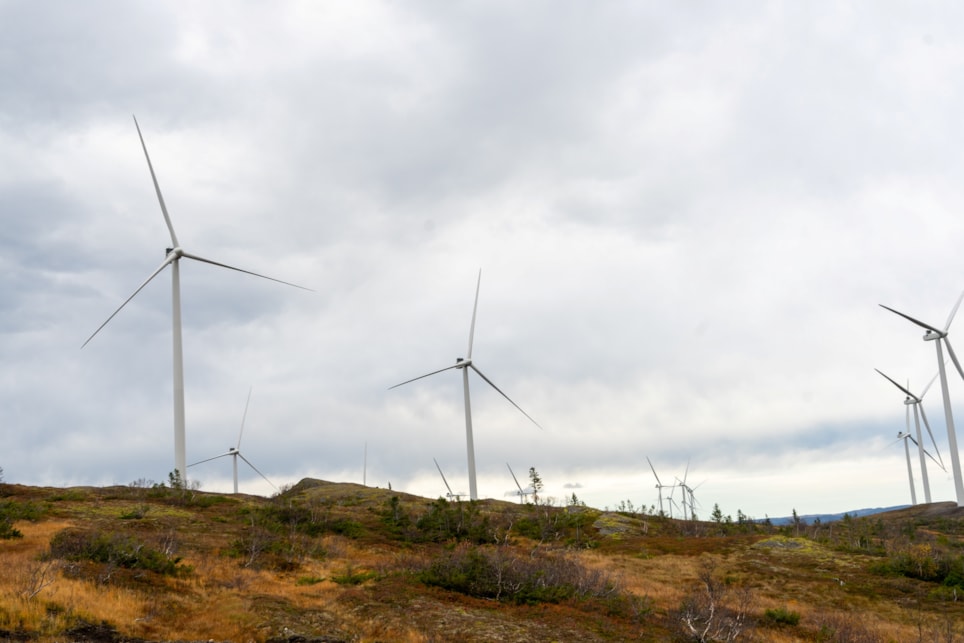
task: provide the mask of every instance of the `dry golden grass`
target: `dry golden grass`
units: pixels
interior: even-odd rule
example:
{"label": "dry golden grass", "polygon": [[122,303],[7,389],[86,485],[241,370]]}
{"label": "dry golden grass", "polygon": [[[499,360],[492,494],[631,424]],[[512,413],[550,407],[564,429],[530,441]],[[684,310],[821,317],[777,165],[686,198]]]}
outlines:
{"label": "dry golden grass", "polygon": [[[798,626],[759,626],[755,640],[781,642],[817,640],[820,627],[828,621],[874,635],[881,641],[917,640],[918,627],[930,641],[946,624],[964,620],[964,604],[941,604],[933,598],[934,583],[875,575],[869,569],[880,557],[845,552],[804,539],[774,538],[772,534],[715,535],[719,528],[650,518],[645,530],[631,517],[607,518],[625,531],[606,537],[583,525],[580,538],[593,538],[595,549],[569,549],[564,555],[615,580],[623,595],[639,598],[636,615],[601,600],[566,600],[556,604],[516,605],[467,596],[422,584],[414,573],[448,551],[446,543],[405,543],[386,530],[382,512],[394,494],[413,521],[431,507],[431,500],[351,485],[311,482],[278,501],[249,497],[227,498],[202,493],[198,497],[160,496],[128,488],[57,490],[19,487],[6,492],[17,501],[45,507],[37,522],[17,521],[22,539],[0,541],[0,631],[24,630],[41,643],[60,640],[77,623],[107,623],[122,636],[154,640],[261,641],[295,634],[358,641],[578,641],[672,640],[674,625],[668,618],[697,587],[701,570],[711,559],[717,575],[733,588],[752,589],[751,617],[762,624],[766,610],[788,610],[801,615]],[[191,571],[173,577],[131,569],[112,571],[94,563],[42,560],[53,536],[69,526],[125,536],[152,547],[171,547]],[[295,549],[252,560],[227,556],[237,542],[258,533],[257,512],[304,502],[322,521],[352,520],[359,528],[351,537],[330,532],[308,537],[285,523],[274,526],[276,540]],[[487,500],[478,506],[500,536],[509,522],[549,512]],[[544,543],[513,535],[507,547],[524,558],[536,549],[558,549],[572,533]],[[922,531],[929,537],[960,538],[930,524]]]}

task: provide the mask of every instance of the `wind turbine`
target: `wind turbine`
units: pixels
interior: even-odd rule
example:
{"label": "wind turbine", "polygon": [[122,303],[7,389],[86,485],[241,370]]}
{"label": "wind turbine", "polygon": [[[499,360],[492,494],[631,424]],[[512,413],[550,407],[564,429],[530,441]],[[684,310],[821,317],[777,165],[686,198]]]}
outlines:
{"label": "wind turbine", "polygon": [[433,461],[436,465],[444,484],[447,490],[447,498],[454,498],[457,502],[461,500],[459,499],[466,494],[462,493],[456,493],[452,492],[451,488],[448,483],[436,459],[433,456]]}
{"label": "wind turbine", "polygon": [[948,339],[948,330],[964,297],[963,291],[954,306],[942,330],[925,323],[887,306],[880,306],[927,330],[923,337],[923,341],[934,341],[936,348],[943,400],[950,453],[958,507],[964,506],[964,484],[951,407],[945,365],[942,348],[942,341],[947,347],[949,355],[961,377],[964,378],[964,372]]}
{"label": "wind turbine", "polygon": [[135,116],[134,121],[151,176],[162,214],[169,232],[172,245],[166,249],[164,261],[94,332],[83,344],[82,348],[88,344],[144,287],[169,265],[171,266],[172,284],[173,372],[175,471],[186,478],[185,418],[182,333],[179,266],[179,262],[182,257],[255,276],[305,290],[311,290],[301,286],[215,261],[187,252],[180,246],[169,215],[140,129]]}
{"label": "wind turbine", "polygon": [[517,488],[517,491],[512,491],[506,492],[505,496],[512,495],[518,495],[520,498],[520,503],[524,502],[527,495],[534,494],[535,490],[531,484],[524,489],[523,489],[517,479],[508,463],[505,463],[512,477]]}
{"label": "wind turbine", "polygon": [[[664,515],[663,503],[662,488],[668,488],[672,490],[676,485],[663,485],[660,480],[648,456],[646,458],[657,482],[656,487],[658,491],[658,496],[660,515]],[[670,496],[670,499],[672,503],[672,497]]]}
{"label": "wind turbine", "polygon": [[228,452],[187,465],[188,467],[192,467],[207,462],[227,456],[231,456],[233,461],[233,472],[234,494],[238,494],[238,458],[240,458],[266,481],[273,488],[277,491],[279,491],[277,487],[259,470],[247,459],[240,452],[240,445],[251,396],[251,388],[249,392],[242,418],[238,441],[235,447],[229,447]]}
{"label": "wind turbine", "polygon": [[[938,374],[934,376],[918,397],[909,390],[909,382],[906,388],[898,383],[878,369],[875,369],[878,373],[893,384],[906,395],[904,403],[906,408],[906,424],[907,436],[910,436],[910,412],[913,407],[917,439],[913,441],[918,447],[926,504],[932,502],[926,463],[921,430],[921,417],[938,456],[940,459],[940,453],[925,414],[922,399],[936,379]],[[941,457],[940,467],[944,468]]]}
{"label": "wind turbine", "polygon": [[914,443],[926,456],[930,458],[936,463],[940,464],[931,454],[924,449],[922,449],[920,445],[909,432],[899,432],[897,436],[897,441],[904,440],[905,451],[912,502],[913,506],[917,504],[915,487],[913,477],[911,461],[909,449],[908,440]]}
{"label": "wind turbine", "polygon": [[468,469],[469,477],[470,499],[478,500],[476,477],[476,472],[469,387],[469,368],[473,370],[488,384],[500,394],[535,425],[541,429],[541,426],[476,367],[472,359],[472,349],[481,277],[481,269],[478,276],[477,288],[470,329],[467,356],[463,358],[457,358],[454,365],[428,373],[392,386],[390,390],[421,379],[452,369],[462,369],[463,382]]}
{"label": "wind turbine", "polygon": [[689,505],[690,519],[694,521],[697,519],[695,508],[696,503],[694,493],[695,489],[705,483],[702,482],[694,488],[687,485],[689,462],[688,460],[684,474],[684,478],[681,480],[677,477],[678,486],[682,489],[684,513],[685,518],[685,508]]}
{"label": "wind turbine", "polygon": [[[897,437],[898,441],[902,440],[904,444],[909,482],[911,497],[912,501],[912,505],[917,505],[916,491],[914,482],[908,439],[913,440],[909,432],[899,432]],[[908,417],[909,415],[909,406],[908,408]],[[908,418],[908,425],[909,423],[909,416]]]}

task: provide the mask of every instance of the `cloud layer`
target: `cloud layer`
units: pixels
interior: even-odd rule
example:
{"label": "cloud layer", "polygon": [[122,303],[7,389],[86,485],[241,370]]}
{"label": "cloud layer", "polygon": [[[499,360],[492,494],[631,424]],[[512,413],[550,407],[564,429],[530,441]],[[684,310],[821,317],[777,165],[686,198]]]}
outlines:
{"label": "cloud layer", "polygon": [[[254,387],[241,451],[278,485],[308,476],[386,486],[434,497],[445,492],[431,458],[435,457],[454,488],[467,489],[461,377],[453,370],[388,391],[390,386],[465,357],[478,271],[482,271],[473,356],[480,369],[545,428],[541,431],[478,378],[471,383],[480,494],[494,498],[515,487],[504,463],[519,472],[535,466],[556,499],[574,494],[596,506],[658,503],[647,455],[665,482],[686,475],[703,507],[755,516],[836,511],[909,502],[904,450],[892,442],[905,423],[902,394],[872,371],[875,367],[920,389],[936,371],[933,347],[920,341],[921,330],[877,306],[881,302],[942,327],[960,291],[962,96],[958,6],[935,2],[927,11],[880,3],[844,7],[740,4],[695,10],[656,3],[301,3],[215,2],[192,6],[123,2],[13,3],[0,4],[0,194],[4,223],[0,237],[0,462],[7,480],[32,484],[124,484],[140,478],[163,480],[173,467],[170,275],[158,276],[82,351],[79,345],[162,262],[169,240],[130,114],[138,117],[180,242],[188,252],[310,287],[312,294],[196,262],[181,262],[189,461],[212,457],[236,443],[247,391]],[[208,490],[230,490],[230,462],[224,458],[189,471]],[[946,463],[949,459],[937,385],[924,400]],[[930,468],[935,500],[955,499],[951,474]],[[243,491],[271,492],[254,472],[244,472]],[[952,372],[951,397],[960,400],[964,382]]]}

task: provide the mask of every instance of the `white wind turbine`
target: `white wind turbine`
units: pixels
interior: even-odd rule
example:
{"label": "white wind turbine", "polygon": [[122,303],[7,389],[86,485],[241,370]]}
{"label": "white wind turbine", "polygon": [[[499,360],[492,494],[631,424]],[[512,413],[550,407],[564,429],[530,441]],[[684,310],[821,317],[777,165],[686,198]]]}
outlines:
{"label": "white wind turbine", "polygon": [[948,339],[948,330],[964,297],[964,292],[962,292],[952,310],[942,330],[925,323],[887,306],[880,306],[927,330],[923,337],[923,341],[934,341],[936,348],[946,422],[948,438],[957,502],[958,506],[964,506],[964,483],[956,437],[949,393],[942,346],[942,341],[947,347],[949,355],[961,377],[964,378],[964,372]]}
{"label": "white wind turbine", "polygon": [[[938,448],[922,405],[922,399],[936,379],[938,375],[934,376],[918,397],[909,390],[909,382],[906,388],[879,370],[875,369],[878,373],[894,385],[906,395],[904,402],[906,409],[905,415],[907,436],[910,437],[910,419],[911,407],[913,410],[917,437],[914,441],[918,448],[926,504],[932,502],[925,455],[930,455],[924,450],[921,428],[921,420],[922,418],[938,457],[940,458],[939,448]],[[945,468],[941,458],[940,467]],[[907,447],[905,439],[905,448]]]}
{"label": "white wind turbine", "polygon": [[688,462],[685,470],[683,479],[676,478],[678,485],[682,490],[683,499],[684,519],[686,516],[686,507],[689,506],[690,519],[694,521],[697,519],[695,511],[696,502],[694,493],[696,488],[702,485],[702,482],[695,488],[688,486],[687,482],[689,463]]}
{"label": "white wind turbine", "polygon": [[[912,502],[913,506],[917,504],[916,493],[912,470],[911,459],[909,449],[908,440],[914,443],[914,445],[920,448],[919,444],[909,432],[899,432],[897,436],[897,441],[904,440],[905,451]],[[940,466],[942,466],[930,453],[921,448],[924,454]]]}
{"label": "white wind turbine", "polygon": [[[904,444],[906,460],[912,504],[916,506],[917,502],[915,485],[913,475],[910,452],[908,443],[908,439],[913,440],[909,432],[899,432],[897,437],[898,441],[902,440]],[[908,408],[908,416],[909,414],[909,406]],[[909,416],[908,418],[908,426],[909,424]]]}
{"label": "white wind turbine", "polygon": [[510,491],[503,494],[506,496],[512,495],[520,497],[520,503],[524,503],[527,496],[535,493],[535,489],[532,485],[528,485],[526,488],[522,488],[517,478],[507,462],[506,465],[510,473],[517,488],[517,491]]}
{"label": "white wind turbine", "polygon": [[472,349],[481,277],[480,269],[477,284],[477,288],[470,329],[467,356],[463,358],[457,358],[454,365],[420,376],[392,386],[389,390],[396,388],[417,380],[425,378],[450,369],[462,369],[463,382],[466,435],[470,499],[478,500],[476,477],[476,473],[469,386],[469,368],[473,370],[488,384],[500,394],[535,425],[541,429],[541,426],[476,367],[472,359]]}
{"label": "white wind turbine", "polygon": [[450,499],[454,498],[457,502],[460,501],[461,497],[465,495],[464,493],[457,493],[453,492],[442,471],[440,466],[435,458],[433,456],[433,463],[434,461],[445,486],[447,490],[447,494],[446,497]]}
{"label": "white wind turbine", "polygon": [[82,347],[87,345],[148,283],[169,265],[171,266],[172,282],[173,373],[174,423],[175,459],[175,471],[186,479],[186,459],[183,358],[180,292],[179,262],[182,257],[259,277],[305,290],[310,289],[277,279],[198,256],[184,251],[178,241],[169,215],[142,135],[135,117],[134,121],[151,176],[162,213],[171,238],[172,246],[166,249],[166,257],[162,263],[94,332],[84,343]]}
{"label": "white wind turbine", "polygon": [[[658,493],[658,498],[660,515],[664,515],[663,500],[662,491],[664,488],[668,488],[672,491],[675,487],[675,485],[663,485],[660,480],[648,456],[646,458],[657,482],[656,486]],[[672,495],[668,498],[672,501]]]}
{"label": "white wind turbine", "polygon": [[233,461],[233,472],[234,494],[238,494],[238,458],[241,458],[248,466],[262,477],[275,491],[279,491],[277,487],[259,470],[246,458],[240,453],[240,445],[251,396],[250,388],[247,399],[239,433],[239,438],[235,447],[229,447],[229,450],[225,453],[187,465],[191,467],[223,457],[231,456]]}

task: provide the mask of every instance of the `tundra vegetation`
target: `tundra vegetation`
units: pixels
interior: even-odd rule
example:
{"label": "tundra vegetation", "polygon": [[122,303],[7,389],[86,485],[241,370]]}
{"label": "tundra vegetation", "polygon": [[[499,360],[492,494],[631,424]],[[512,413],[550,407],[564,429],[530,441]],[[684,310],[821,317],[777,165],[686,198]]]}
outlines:
{"label": "tundra vegetation", "polygon": [[[141,480],[124,487],[59,489],[0,484],[0,640],[35,641],[411,641],[689,641],[964,642],[964,513],[949,502],[812,525],[797,516],[785,527],[757,521],[738,510],[735,520],[716,505],[708,521],[678,521],[625,501],[612,510],[587,507],[573,494],[561,506],[542,496],[530,503],[432,500],[383,489],[306,479],[271,498],[210,493],[180,483],[176,476],[163,485]],[[541,481],[533,468],[529,479],[541,492]]]}

